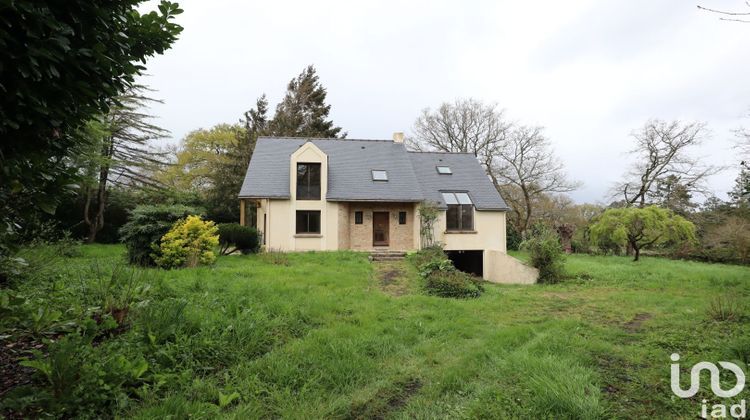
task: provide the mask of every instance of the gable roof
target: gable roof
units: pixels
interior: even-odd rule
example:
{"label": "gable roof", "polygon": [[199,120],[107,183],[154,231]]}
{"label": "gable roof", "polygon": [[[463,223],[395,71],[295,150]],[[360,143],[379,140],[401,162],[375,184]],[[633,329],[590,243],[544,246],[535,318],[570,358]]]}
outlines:
{"label": "gable roof", "polygon": [[[328,156],[328,188],[326,201],[384,201],[417,202],[426,199],[438,203],[438,207],[445,208],[440,191],[445,190],[467,191],[478,210],[504,210],[508,208],[472,154],[407,152],[404,144],[386,140],[329,139],[277,137],[259,137],[239,195],[243,198],[266,198],[289,199],[290,172],[289,163],[292,154],[307,142],[311,142]],[[388,182],[381,182],[372,180],[371,170],[387,170]],[[451,166],[453,175],[439,175],[435,167],[438,163]]]}

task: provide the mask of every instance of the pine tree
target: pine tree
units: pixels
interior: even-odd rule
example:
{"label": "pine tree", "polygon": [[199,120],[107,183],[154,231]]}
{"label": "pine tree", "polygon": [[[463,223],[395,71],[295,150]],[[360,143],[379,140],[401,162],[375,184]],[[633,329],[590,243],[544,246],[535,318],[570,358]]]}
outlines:
{"label": "pine tree", "polygon": [[332,106],[325,103],[327,92],[320,82],[314,66],[310,65],[303,70],[301,74],[289,82],[286,94],[282,101],[277,105],[276,112],[273,119],[268,125],[268,134],[278,136],[341,138],[345,138],[346,133],[342,133],[342,128],[335,126],[333,122],[327,119]]}
{"label": "pine tree", "polygon": [[731,203],[738,207],[747,207],[750,203],[750,171],[748,168],[748,163],[743,161],[741,164],[740,172],[735,181],[735,184],[732,190],[728,193],[731,199]]}

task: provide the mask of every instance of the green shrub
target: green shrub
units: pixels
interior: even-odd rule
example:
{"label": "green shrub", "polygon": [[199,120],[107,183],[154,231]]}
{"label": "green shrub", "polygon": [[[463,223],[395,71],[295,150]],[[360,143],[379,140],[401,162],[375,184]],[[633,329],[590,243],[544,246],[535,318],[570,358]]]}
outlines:
{"label": "green shrub", "polygon": [[419,270],[419,274],[425,281],[424,285],[425,289],[428,294],[442,297],[459,298],[475,298],[480,296],[484,290],[480,281],[474,277],[455,268],[450,260],[444,258],[442,259],[435,259],[421,266]]}
{"label": "green shrub", "polygon": [[121,239],[127,246],[129,263],[147,266],[156,265],[152,255],[158,250],[158,242],[172,227],[177,221],[191,215],[202,213],[199,209],[182,205],[140,205],[131,211],[128,222],[120,230]]}
{"label": "green shrub", "polygon": [[562,280],[564,276],[564,253],[558,237],[554,232],[543,226],[534,229],[531,237],[522,243],[522,249],[529,251],[531,264],[539,270],[539,283],[556,283]]}
{"label": "green shrub", "polygon": [[244,254],[253,253],[258,252],[260,244],[260,237],[257,229],[250,227],[241,225],[237,223],[224,223],[218,225],[220,251],[222,255],[228,255],[238,250]]}
{"label": "green shrub", "polygon": [[216,256],[213,250],[219,243],[218,227],[211,221],[204,221],[198,216],[191,215],[176,222],[172,229],[163,236],[160,242],[159,253],[152,255],[158,266],[166,268],[195,267],[199,265],[209,265],[215,262]]}
{"label": "green shrub", "polygon": [[522,238],[520,234],[512,223],[506,223],[506,245],[508,250],[515,250],[513,251],[519,250],[521,242],[522,242]]}
{"label": "green shrub", "polygon": [[415,253],[411,254],[407,256],[408,261],[415,267],[419,269],[426,264],[432,261],[439,260],[445,260],[447,257],[443,250],[440,246],[433,246],[429,247],[426,247],[422,249]]}

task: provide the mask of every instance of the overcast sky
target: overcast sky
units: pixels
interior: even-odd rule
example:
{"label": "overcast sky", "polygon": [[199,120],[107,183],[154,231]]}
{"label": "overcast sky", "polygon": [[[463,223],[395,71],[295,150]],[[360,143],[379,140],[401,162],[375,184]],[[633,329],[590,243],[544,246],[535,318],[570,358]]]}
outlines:
{"label": "overcast sky", "polygon": [[[522,123],[542,125],[572,178],[582,181],[584,186],[570,195],[578,202],[604,201],[612,184],[621,176],[629,160],[626,152],[633,146],[629,133],[650,118],[706,121],[713,134],[698,153],[715,164],[734,164],[737,160],[732,149],[733,129],[750,123],[750,24],[719,21],[717,16],[697,9],[695,0],[533,1],[366,1],[179,1],[184,13],[176,19],[185,29],[172,49],[147,63],[149,77],[144,79],[166,103],[152,108],[161,125],[171,131],[175,143],[191,130],[225,122],[236,122],[262,92],[268,95],[272,109],[283,94],[287,82],[309,64],[315,64],[332,106],[331,118],[354,138],[391,138],[393,131],[409,131],[421,110],[462,96],[499,104],[511,119]],[[737,172],[734,168],[713,178],[711,184],[719,198],[725,198]],[[741,0],[704,0],[702,6],[737,10],[745,7]]]}

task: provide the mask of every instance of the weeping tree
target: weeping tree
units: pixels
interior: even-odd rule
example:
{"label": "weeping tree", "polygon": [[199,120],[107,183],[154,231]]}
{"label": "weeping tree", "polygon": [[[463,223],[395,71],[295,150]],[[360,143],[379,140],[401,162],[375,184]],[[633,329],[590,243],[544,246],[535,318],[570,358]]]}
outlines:
{"label": "weeping tree", "polygon": [[161,188],[159,181],[154,178],[155,168],[164,166],[167,161],[166,153],[157,151],[152,145],[152,141],[164,138],[170,132],[155,125],[150,121],[154,118],[145,112],[147,105],[161,102],[145,95],[150,91],[145,86],[135,85],[111,101],[108,114],[88,123],[87,134],[93,145],[83,166],[84,175],[82,185],[82,193],[84,197],[83,219],[88,228],[87,243],[95,242],[97,233],[103,228],[108,198],[109,187],[115,185],[139,188]]}
{"label": "weeping tree", "polygon": [[632,248],[634,252],[634,261],[638,261],[642,249],[659,245],[682,243],[695,240],[695,227],[693,223],[667,209],[651,206],[642,208],[633,207],[609,209],[595,219],[594,223],[590,227],[591,240],[600,245],[614,243]]}

